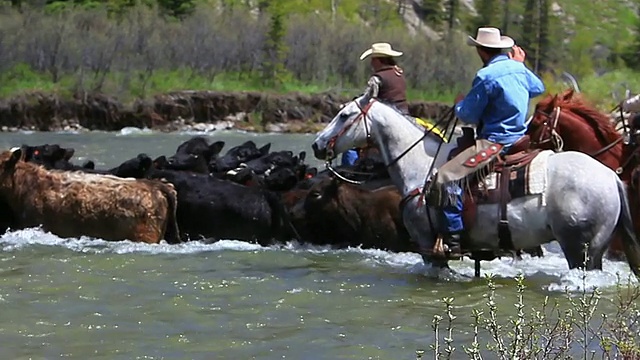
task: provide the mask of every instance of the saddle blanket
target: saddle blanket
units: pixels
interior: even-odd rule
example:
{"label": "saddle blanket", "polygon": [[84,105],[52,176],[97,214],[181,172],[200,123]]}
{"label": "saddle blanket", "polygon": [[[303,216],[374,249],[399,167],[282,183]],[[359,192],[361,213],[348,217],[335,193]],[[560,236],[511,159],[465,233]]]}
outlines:
{"label": "saddle blanket", "polygon": [[[548,180],[547,175],[548,157],[555,152],[551,150],[543,150],[534,158],[528,166],[525,173],[523,167],[515,173],[512,172],[512,177],[510,187],[512,188],[511,194],[516,197],[530,195],[543,195],[541,199],[541,205],[546,206],[546,200],[544,196]],[[479,188],[490,191],[498,189],[498,172],[493,172],[486,176],[479,185]]]}

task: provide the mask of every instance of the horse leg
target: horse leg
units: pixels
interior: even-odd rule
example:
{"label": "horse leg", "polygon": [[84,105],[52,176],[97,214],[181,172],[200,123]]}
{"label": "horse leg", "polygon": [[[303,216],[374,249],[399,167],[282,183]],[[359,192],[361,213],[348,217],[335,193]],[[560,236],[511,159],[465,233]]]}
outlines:
{"label": "horse leg", "polygon": [[[588,221],[581,221],[573,225],[566,225],[556,228],[557,239],[562,249],[570,269],[581,268],[587,270],[602,269],[602,258],[607,248],[608,243],[614,228],[615,224],[601,224],[596,231]],[[587,256],[585,257],[585,249]]]}

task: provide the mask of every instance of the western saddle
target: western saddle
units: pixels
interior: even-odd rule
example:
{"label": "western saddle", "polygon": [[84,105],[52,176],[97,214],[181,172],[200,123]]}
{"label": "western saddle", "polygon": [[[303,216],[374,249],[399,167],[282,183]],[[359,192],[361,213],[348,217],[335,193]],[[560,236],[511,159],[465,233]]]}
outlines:
{"label": "western saddle", "polygon": [[[494,151],[488,150],[480,151],[465,161],[465,166],[471,167],[485,160],[487,156],[496,156],[492,164],[490,173],[483,178],[472,176],[469,182],[469,191],[464,191],[463,200],[463,222],[466,229],[470,229],[476,223],[477,206],[483,204],[500,204],[500,218],[498,226],[499,244],[500,249],[511,252],[515,251],[508,225],[507,214],[507,204],[513,199],[526,196],[529,166],[534,158],[540,153],[541,149],[530,149],[530,137],[525,135],[510,147],[508,152],[503,157],[499,153],[503,146],[491,147]],[[474,130],[469,127],[463,127],[463,136],[458,139],[458,148],[453,150],[449,157],[450,158],[473,145],[475,141]],[[486,185],[486,181],[490,176],[495,176],[495,184],[491,188]],[[486,254],[488,260],[495,258],[495,254]]]}

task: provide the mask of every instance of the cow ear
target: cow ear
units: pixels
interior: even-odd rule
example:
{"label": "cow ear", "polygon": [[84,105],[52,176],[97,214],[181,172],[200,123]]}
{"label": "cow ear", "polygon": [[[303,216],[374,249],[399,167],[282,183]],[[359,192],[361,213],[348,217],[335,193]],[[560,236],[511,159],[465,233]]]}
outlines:
{"label": "cow ear", "polygon": [[249,140],[239,146],[242,147],[252,147],[257,148],[257,147],[253,141]]}
{"label": "cow ear", "polygon": [[12,149],[11,150],[11,154],[9,158],[5,163],[4,166],[5,170],[9,170],[14,168],[17,163],[17,162],[21,160],[23,156],[23,152],[21,148],[14,148]]}
{"label": "cow ear", "polygon": [[52,157],[52,161],[57,161],[62,160],[65,158],[66,154],[66,150],[58,147],[53,150]]}
{"label": "cow ear", "polygon": [[306,151],[301,151],[299,154],[299,159],[300,163],[303,163],[305,161],[306,155]]}
{"label": "cow ear", "polygon": [[154,164],[152,159],[150,157],[146,156],[140,159],[140,170],[142,170],[144,172],[149,171],[147,170],[151,169]]}
{"label": "cow ear", "polygon": [[71,148],[67,148],[69,149],[65,149],[64,160],[69,161],[73,156],[75,152],[75,149]]}
{"label": "cow ear", "polygon": [[210,145],[209,148],[210,151],[212,156],[217,156],[222,150],[225,145],[225,142],[223,141],[217,141]]}
{"label": "cow ear", "polygon": [[89,169],[94,170],[95,168],[95,164],[92,160],[88,160],[81,166],[85,169]]}
{"label": "cow ear", "polygon": [[270,149],[271,143],[267,143],[267,144],[260,148],[259,151],[262,155],[267,155],[269,153]]}

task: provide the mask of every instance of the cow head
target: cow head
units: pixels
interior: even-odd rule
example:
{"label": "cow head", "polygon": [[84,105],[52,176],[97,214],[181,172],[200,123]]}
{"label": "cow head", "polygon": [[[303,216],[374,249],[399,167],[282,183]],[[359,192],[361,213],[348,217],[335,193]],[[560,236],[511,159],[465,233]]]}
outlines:
{"label": "cow head", "polygon": [[211,171],[216,172],[226,172],[230,170],[238,168],[241,164],[268,154],[270,149],[271,144],[268,143],[259,149],[253,141],[248,141],[232,148],[224,155],[215,159],[211,159],[209,166]]}
{"label": "cow head", "polygon": [[267,154],[259,158],[251,160],[246,163],[246,167],[250,168],[257,174],[263,174],[269,170],[281,167],[293,167],[298,161],[297,157],[294,157],[292,151],[279,151]]}
{"label": "cow head", "polygon": [[167,159],[167,162],[164,167],[171,170],[190,171],[200,173],[209,173],[209,163],[213,157],[215,159],[225,145],[224,141],[218,141],[210,145],[204,137],[193,137],[180,145],[177,149],[175,154]]}
{"label": "cow head", "polygon": [[153,163],[152,159],[148,155],[141,153],[134,158],[126,161],[117,167],[110,170],[110,173],[116,176],[126,178],[145,178],[148,174],[148,172],[152,169]]}
{"label": "cow head", "polygon": [[73,167],[69,161],[76,151],[72,148],[63,148],[56,144],[51,145],[45,144],[46,145],[32,146],[23,145],[22,148],[24,155],[25,161],[35,163],[43,166],[48,169],[57,169],[64,170]]}
{"label": "cow head", "polygon": [[19,161],[25,161],[25,153],[23,149],[19,147],[15,147],[10,150],[0,154],[0,171],[3,175],[11,172],[15,169],[16,165]]}

